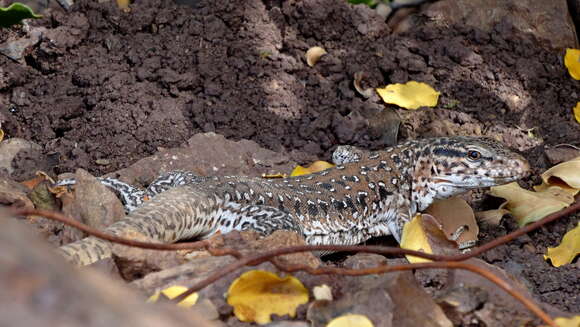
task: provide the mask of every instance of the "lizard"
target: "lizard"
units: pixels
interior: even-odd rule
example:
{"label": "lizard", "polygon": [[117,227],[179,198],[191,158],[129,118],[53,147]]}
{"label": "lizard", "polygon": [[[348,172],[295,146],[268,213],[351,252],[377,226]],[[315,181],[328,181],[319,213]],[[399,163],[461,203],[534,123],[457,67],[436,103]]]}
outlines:
{"label": "lizard", "polygon": [[[120,236],[130,232],[141,234],[159,242],[168,243],[195,238],[207,238],[217,233],[253,229],[265,236],[277,230],[290,230],[301,234],[308,244],[355,245],[377,236],[392,235],[400,243],[404,224],[418,212],[426,209],[434,200],[447,198],[478,188],[500,185],[515,181],[528,175],[531,167],[524,157],[512,151],[500,142],[487,138],[457,136],[414,140],[376,151],[365,152],[344,148],[333,155],[337,166],[309,175],[277,179],[237,176],[191,176],[190,180],[180,184],[173,181],[163,184],[162,191],[135,208],[124,218],[106,228],[106,232]],[[109,242],[92,237],[59,247],[59,251],[70,262],[76,265],[86,265],[111,256],[111,246]]]}

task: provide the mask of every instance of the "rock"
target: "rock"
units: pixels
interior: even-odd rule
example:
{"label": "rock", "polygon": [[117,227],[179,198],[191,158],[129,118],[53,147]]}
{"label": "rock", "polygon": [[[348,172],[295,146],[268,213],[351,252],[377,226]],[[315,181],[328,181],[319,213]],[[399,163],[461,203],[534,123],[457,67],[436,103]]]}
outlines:
{"label": "rock", "polygon": [[[112,248],[113,258],[121,276],[124,280],[131,281],[142,278],[150,273],[159,271],[183,264],[185,261],[184,255],[177,251],[166,251],[150,250],[134,247],[130,247],[118,244],[113,244]],[[145,242],[155,242],[155,241],[140,234],[133,232],[124,234],[122,236],[133,240]]]}
{"label": "rock", "polygon": [[115,222],[125,217],[125,212],[122,204],[115,194],[102,184],[98,180],[83,169],[77,169],[75,176],[76,182],[75,186],[74,201],[68,205],[63,206],[63,212],[68,213],[72,216],[77,217],[84,223],[90,226],[101,230]]}
{"label": "rock", "polygon": [[43,27],[34,27],[30,32],[28,37],[14,40],[10,40],[4,43],[0,44],[0,53],[15,61],[16,61],[22,64],[24,63],[24,54],[27,49],[37,44],[42,36],[47,30]]}
{"label": "rock", "polygon": [[[341,276],[334,282],[340,288],[335,292],[342,295],[333,301],[315,301],[310,305],[307,315],[313,326],[325,326],[330,320],[346,313],[366,315],[376,326],[452,326],[451,322],[446,318],[441,309],[434,301],[418,284],[410,272],[393,272],[388,274],[370,275],[357,277]],[[368,268],[387,264],[386,258],[380,255],[372,254],[357,254],[347,259],[344,263],[344,267],[354,269]]]}
{"label": "rock", "polygon": [[25,186],[7,178],[0,177],[0,206],[11,206],[17,208],[26,208],[31,209],[35,207],[27,195],[29,191]]}
{"label": "rock", "polygon": [[162,150],[154,155],[141,160],[129,167],[108,175],[112,177],[118,177],[122,180],[131,184],[137,183],[148,184],[161,174],[169,171],[178,170],[192,171],[202,176],[221,175],[236,175],[259,176],[263,174],[291,172],[295,164],[286,156],[260,147],[257,143],[247,140],[231,141],[220,135],[213,133],[195,134],[188,140],[186,147]]}
{"label": "rock", "polygon": [[431,4],[423,13],[438,25],[449,24],[465,24],[486,31],[493,31],[496,24],[508,21],[520,32],[533,35],[546,44],[555,49],[562,49],[575,46],[577,42],[575,28],[569,13],[566,0],[541,1],[533,0],[523,0],[519,1],[507,0],[440,0]]}
{"label": "rock", "polygon": [[545,149],[545,153],[549,160],[552,165],[558,164],[562,162],[568,161],[580,156],[580,150],[571,146],[562,146],[558,147],[548,147]]}
{"label": "rock", "polygon": [[15,171],[13,167],[13,161],[18,154],[22,151],[29,151],[38,152],[42,151],[42,147],[35,143],[19,138],[12,138],[0,142],[0,174],[11,176]]}
{"label": "rock", "polygon": [[194,312],[182,310],[172,305],[154,305],[146,304],[143,298],[118,282],[108,279],[97,273],[89,270],[79,271],[68,264],[43,242],[34,237],[27,228],[0,210],[0,290],[0,325],[17,327],[46,325],[53,326],[81,326],[93,327],[116,326],[169,327],[190,326],[208,327],[215,326]]}
{"label": "rock", "polygon": [[[433,285],[437,285],[444,290],[435,296],[445,309],[454,322],[471,317],[481,325],[493,325],[500,321],[510,320],[516,325],[533,320],[534,315],[520,303],[498,286],[486,279],[474,273],[464,270],[450,270],[443,274],[441,269],[435,270],[421,270],[419,274],[421,280],[428,281]],[[529,299],[533,300],[529,291],[522,283],[520,278],[515,277],[499,267],[487,263],[480,259],[472,258],[465,261],[488,271],[507,282],[513,288]],[[558,316],[562,313],[546,304],[543,308],[552,316]],[[448,300],[451,296],[453,305],[451,307]],[[470,315],[465,315],[465,312],[470,312]]]}
{"label": "rock", "polygon": [[[213,241],[217,244],[212,245],[217,248],[228,248],[237,250],[246,255],[254,254],[260,251],[271,250],[278,248],[294,246],[306,245],[304,238],[296,233],[289,231],[280,230],[262,238],[256,231],[245,231],[243,232],[235,231],[222,235],[217,236]],[[303,264],[313,268],[320,266],[321,262],[319,258],[309,252],[303,252],[277,257],[282,264]],[[218,241],[221,244],[217,245]]]}

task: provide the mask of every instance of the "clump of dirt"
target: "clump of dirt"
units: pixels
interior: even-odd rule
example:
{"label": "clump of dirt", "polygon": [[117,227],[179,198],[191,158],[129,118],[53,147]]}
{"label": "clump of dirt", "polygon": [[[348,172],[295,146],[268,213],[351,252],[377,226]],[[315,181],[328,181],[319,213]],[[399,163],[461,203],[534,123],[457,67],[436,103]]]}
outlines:
{"label": "clump of dirt", "polygon": [[[130,13],[121,11],[114,4],[80,0],[69,13],[56,10],[30,25],[47,28],[41,41],[28,51],[23,65],[0,56],[0,119],[8,137],[21,137],[41,144],[55,174],[84,168],[97,176],[125,167],[163,147],[179,146],[196,133],[215,132],[231,139],[250,139],[271,150],[288,153],[298,162],[329,158],[332,150],[339,144],[350,144],[377,149],[389,143],[375,123],[385,106],[375,97],[368,100],[357,94],[352,84],[355,73],[365,72],[365,86],[375,87],[412,80],[426,82],[442,93],[439,108],[400,113],[403,119],[402,137],[420,137],[455,133],[500,136],[509,144],[521,148],[539,172],[546,167],[543,150],[536,145],[578,142],[578,128],[570,112],[578,97],[578,84],[567,75],[560,53],[544,49],[531,36],[517,34],[508,23],[499,24],[491,33],[464,26],[443,27],[427,25],[394,36],[380,18],[364,6],[351,7],[344,1],[323,0],[303,1],[195,1],[191,7],[177,5],[170,1],[144,0],[132,4]],[[577,293],[566,274],[573,274],[574,268],[553,268],[541,260],[533,264],[521,264],[522,274],[531,280],[539,297],[566,310],[580,312],[580,303],[563,303],[558,299],[573,298]],[[313,68],[306,65],[303,53],[311,46],[322,46],[329,52]],[[541,290],[545,276],[550,276],[565,288]],[[505,247],[502,258],[490,261],[512,262],[513,256]],[[554,242],[538,240],[538,252]],[[13,177],[23,179],[28,169],[17,170]],[[0,39],[7,40],[6,31],[1,30]]]}

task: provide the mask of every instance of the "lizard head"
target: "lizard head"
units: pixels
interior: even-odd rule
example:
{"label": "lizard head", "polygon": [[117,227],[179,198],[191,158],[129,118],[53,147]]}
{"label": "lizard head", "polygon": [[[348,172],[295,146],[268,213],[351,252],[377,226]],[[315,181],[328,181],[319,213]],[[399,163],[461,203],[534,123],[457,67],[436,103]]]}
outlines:
{"label": "lizard head", "polygon": [[[501,185],[515,181],[528,175],[531,167],[524,157],[512,151],[501,143],[488,138],[466,137],[434,138],[423,147],[417,158],[415,170],[414,190],[419,191],[432,200],[446,198],[463,193],[471,189]],[[421,210],[429,204],[419,204]],[[416,198],[421,202],[420,193]]]}

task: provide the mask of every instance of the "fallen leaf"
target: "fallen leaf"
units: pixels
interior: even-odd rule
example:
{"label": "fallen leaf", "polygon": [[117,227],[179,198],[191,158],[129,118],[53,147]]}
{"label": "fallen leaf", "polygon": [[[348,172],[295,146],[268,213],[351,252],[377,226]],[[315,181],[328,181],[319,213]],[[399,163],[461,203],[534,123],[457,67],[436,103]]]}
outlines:
{"label": "fallen leaf", "polygon": [[565,66],[566,66],[571,77],[577,80],[580,80],[580,50],[578,49],[574,49],[568,48],[567,50],[566,48],[565,61],[564,60]]}
{"label": "fallen leaf", "polygon": [[315,46],[307,50],[306,55],[306,59],[308,66],[312,67],[318,62],[321,57],[327,54],[326,50],[325,49],[321,47]]}
{"label": "fallen leaf", "polygon": [[280,316],[288,314],[291,318],[296,315],[296,308],[300,305],[308,302],[308,291],[299,280],[292,276],[280,277],[272,272],[253,270],[243,274],[232,283],[228,291],[227,299],[227,303],[234,307],[234,313],[239,320],[245,322],[255,322],[259,324],[265,324],[271,321],[271,314],[275,314]]}
{"label": "fallen leaf", "polygon": [[119,9],[123,9],[124,10],[129,9],[130,0],[116,0],[117,6]]}
{"label": "fallen leaf", "polygon": [[427,84],[425,83],[413,81],[410,81],[405,84],[392,84],[388,85],[384,88],[377,88],[376,91],[385,103],[395,104],[403,108],[410,109],[417,109],[423,106],[433,107],[437,105],[438,99],[440,93]]}
{"label": "fallen leaf", "polygon": [[14,2],[9,6],[5,8],[0,6],[0,27],[9,27],[16,24],[21,24],[23,19],[34,18],[42,18],[42,16],[35,14],[31,8],[23,4],[18,2]]}
{"label": "fallen leaf", "polygon": [[504,215],[508,214],[509,210],[501,208],[500,209],[496,209],[484,211],[476,212],[475,215],[478,221],[482,221],[487,223],[491,225],[499,225],[500,222]]}
{"label": "fallen leaf", "polygon": [[353,86],[354,86],[356,91],[361,95],[366,98],[370,98],[373,94],[373,89],[371,88],[363,89],[362,85],[361,84],[362,80],[367,77],[365,72],[359,71],[354,74]]}
{"label": "fallen leaf", "polygon": [[576,227],[565,234],[561,242],[557,247],[553,248],[547,248],[547,254],[543,256],[545,260],[550,259],[553,266],[558,267],[562,265],[571,263],[574,259],[580,252],[580,222]]}
{"label": "fallen leaf", "polygon": [[[160,291],[155,292],[147,301],[148,302],[153,303],[158,301],[161,295],[163,295],[169,299],[173,299],[187,291],[189,289],[184,286],[175,285],[177,286],[172,286],[167,288]],[[185,307],[190,307],[194,305],[197,301],[199,297],[197,292],[190,295],[183,300],[178,303],[178,306]]]}
{"label": "fallen leaf", "polygon": [[325,327],[375,327],[372,323],[367,317],[363,315],[353,314],[347,314],[336,318],[330,321]]}
{"label": "fallen leaf", "polygon": [[565,318],[561,317],[555,318],[555,320],[556,324],[560,327],[576,327],[580,326],[580,315],[576,315],[576,316],[569,318]]}
{"label": "fallen leaf", "polygon": [[5,133],[4,132],[1,128],[0,131],[0,141],[1,143],[4,138]]}
{"label": "fallen leaf", "polygon": [[520,226],[536,221],[550,214],[568,206],[575,201],[572,195],[559,186],[550,186],[539,192],[534,192],[523,189],[515,182],[509,184],[493,187],[492,186],[490,194],[494,196],[506,199],[507,203],[501,206],[509,210],[517,221]]}
{"label": "fallen leaf", "polygon": [[315,162],[310,165],[311,166],[305,167],[299,166],[295,167],[290,176],[294,177],[297,176],[306,175],[325,170],[334,166],[333,164],[323,161],[315,161]]}
{"label": "fallen leaf", "polygon": [[[433,253],[430,245],[428,241],[427,236],[421,225],[421,215],[417,215],[410,221],[406,223],[403,229],[403,233],[400,246],[405,249],[419,251],[431,254]],[[415,263],[430,262],[431,260],[410,255],[406,255],[407,260],[411,263]]]}
{"label": "fallen leaf", "polygon": [[533,188],[537,191],[542,191],[546,189],[550,186],[558,186],[567,191],[573,196],[579,192],[580,188],[580,157],[576,157],[576,158],[559,164],[545,171],[541,176],[543,182],[542,185],[536,186]]}
{"label": "fallen leaf", "polygon": [[[457,243],[448,240],[443,232],[443,228],[437,220],[430,214],[416,215],[410,222],[405,224],[403,231],[402,239],[400,244],[401,248],[418,251],[431,254],[449,254],[457,252]],[[410,255],[406,255],[407,260],[411,263],[431,262],[431,260]]]}
{"label": "fallen leaf", "polygon": [[[39,183],[46,180],[43,176],[37,175],[36,177],[20,182],[22,184],[31,190],[35,188]],[[49,189],[50,190],[51,190],[50,186]]]}
{"label": "fallen leaf", "polygon": [[575,119],[579,124],[580,122],[580,103],[579,101],[573,109],[573,112]]}
{"label": "fallen leaf", "polygon": [[[466,201],[458,197],[453,197],[448,199],[436,201],[430,206],[426,210],[425,212],[433,216],[439,223],[444,233],[448,240],[457,242],[461,249],[463,244],[475,244],[478,239],[479,228],[475,219],[475,215],[472,209]],[[456,233],[460,230],[464,230],[459,234]]]}

